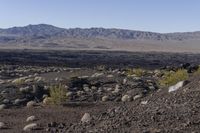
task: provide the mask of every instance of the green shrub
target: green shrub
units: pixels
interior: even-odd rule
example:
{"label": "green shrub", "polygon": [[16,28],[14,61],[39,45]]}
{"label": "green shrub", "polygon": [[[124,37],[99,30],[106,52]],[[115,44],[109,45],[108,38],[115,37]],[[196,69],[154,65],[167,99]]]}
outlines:
{"label": "green shrub", "polygon": [[18,78],[12,81],[12,83],[16,85],[20,85],[25,83],[25,78]]}
{"label": "green shrub", "polygon": [[50,103],[55,105],[59,105],[66,101],[67,100],[66,93],[67,92],[64,86],[60,84],[58,85],[57,85],[50,87]]}
{"label": "green shrub", "polygon": [[164,72],[163,78],[160,80],[159,81],[159,85],[163,87],[168,87],[172,85],[176,85],[175,84],[180,81],[186,80],[188,79],[188,75],[187,71],[183,69],[180,69],[175,72],[170,72],[168,71]]}
{"label": "green shrub", "polygon": [[136,68],[134,69],[129,69],[127,70],[127,74],[128,76],[135,75],[138,77],[144,76],[145,72],[146,71],[140,68]]}

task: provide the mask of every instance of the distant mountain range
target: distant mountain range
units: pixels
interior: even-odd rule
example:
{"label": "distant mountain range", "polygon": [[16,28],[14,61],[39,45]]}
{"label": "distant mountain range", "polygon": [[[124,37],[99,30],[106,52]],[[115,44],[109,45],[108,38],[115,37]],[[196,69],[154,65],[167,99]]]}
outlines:
{"label": "distant mountain range", "polygon": [[200,32],[195,32],[173,33],[164,33],[166,34],[151,32],[140,31],[117,29],[93,28],[86,29],[76,28],[67,29],[55,27],[55,26],[44,24],[40,24],[38,25],[30,25],[23,27],[16,27],[5,29],[0,29],[0,48],[36,49],[52,49],[61,50],[65,49],[80,50],[108,50],[143,51],[154,51],[177,52],[200,52]]}

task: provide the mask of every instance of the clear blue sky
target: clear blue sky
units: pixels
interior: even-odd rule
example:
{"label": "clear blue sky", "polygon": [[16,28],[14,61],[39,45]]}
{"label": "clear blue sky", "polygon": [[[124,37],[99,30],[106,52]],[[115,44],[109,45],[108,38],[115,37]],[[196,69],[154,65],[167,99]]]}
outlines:
{"label": "clear blue sky", "polygon": [[59,27],[70,28],[78,27],[85,28],[94,27],[117,28],[140,30],[159,32],[171,32],[194,31],[200,31],[200,0],[0,0],[0,28],[6,28],[14,26],[24,26],[30,24],[35,24],[44,23],[54,25]]}

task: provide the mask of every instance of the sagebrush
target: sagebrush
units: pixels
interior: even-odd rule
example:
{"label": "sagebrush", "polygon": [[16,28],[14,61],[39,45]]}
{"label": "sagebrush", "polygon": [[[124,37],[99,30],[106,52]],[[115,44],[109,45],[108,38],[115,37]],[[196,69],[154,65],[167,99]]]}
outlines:
{"label": "sagebrush", "polygon": [[159,85],[163,87],[168,87],[175,84],[180,81],[187,80],[189,76],[188,75],[187,70],[181,69],[180,69],[175,72],[170,72],[168,71],[164,72],[163,78],[160,80],[159,81]]}
{"label": "sagebrush", "polygon": [[51,104],[59,105],[65,102],[67,99],[66,93],[67,91],[64,86],[65,85],[60,84],[59,85],[51,86],[50,89],[50,100]]}
{"label": "sagebrush", "polygon": [[144,76],[145,72],[146,71],[140,68],[135,68],[133,69],[129,69],[127,70],[127,74],[128,76],[135,75],[138,77]]}

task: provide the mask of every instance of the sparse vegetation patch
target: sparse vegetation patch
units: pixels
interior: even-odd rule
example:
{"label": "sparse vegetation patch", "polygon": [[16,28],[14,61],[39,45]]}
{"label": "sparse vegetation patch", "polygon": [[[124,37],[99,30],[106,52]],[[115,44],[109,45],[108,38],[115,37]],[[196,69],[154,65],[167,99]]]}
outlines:
{"label": "sparse vegetation patch", "polygon": [[164,72],[163,78],[160,80],[159,81],[159,85],[163,87],[168,87],[175,84],[180,81],[186,80],[188,79],[188,75],[187,71],[183,69],[180,69],[175,72],[172,72],[168,71]]}
{"label": "sparse vegetation patch", "polygon": [[128,69],[127,72],[127,76],[136,75],[134,76],[140,77],[144,75],[145,74],[145,70],[144,70],[140,68],[136,68],[132,69]]}
{"label": "sparse vegetation patch", "polygon": [[54,105],[59,105],[66,101],[67,99],[66,92],[67,92],[64,86],[65,85],[60,84],[58,85],[52,86],[50,89],[50,103]]}

